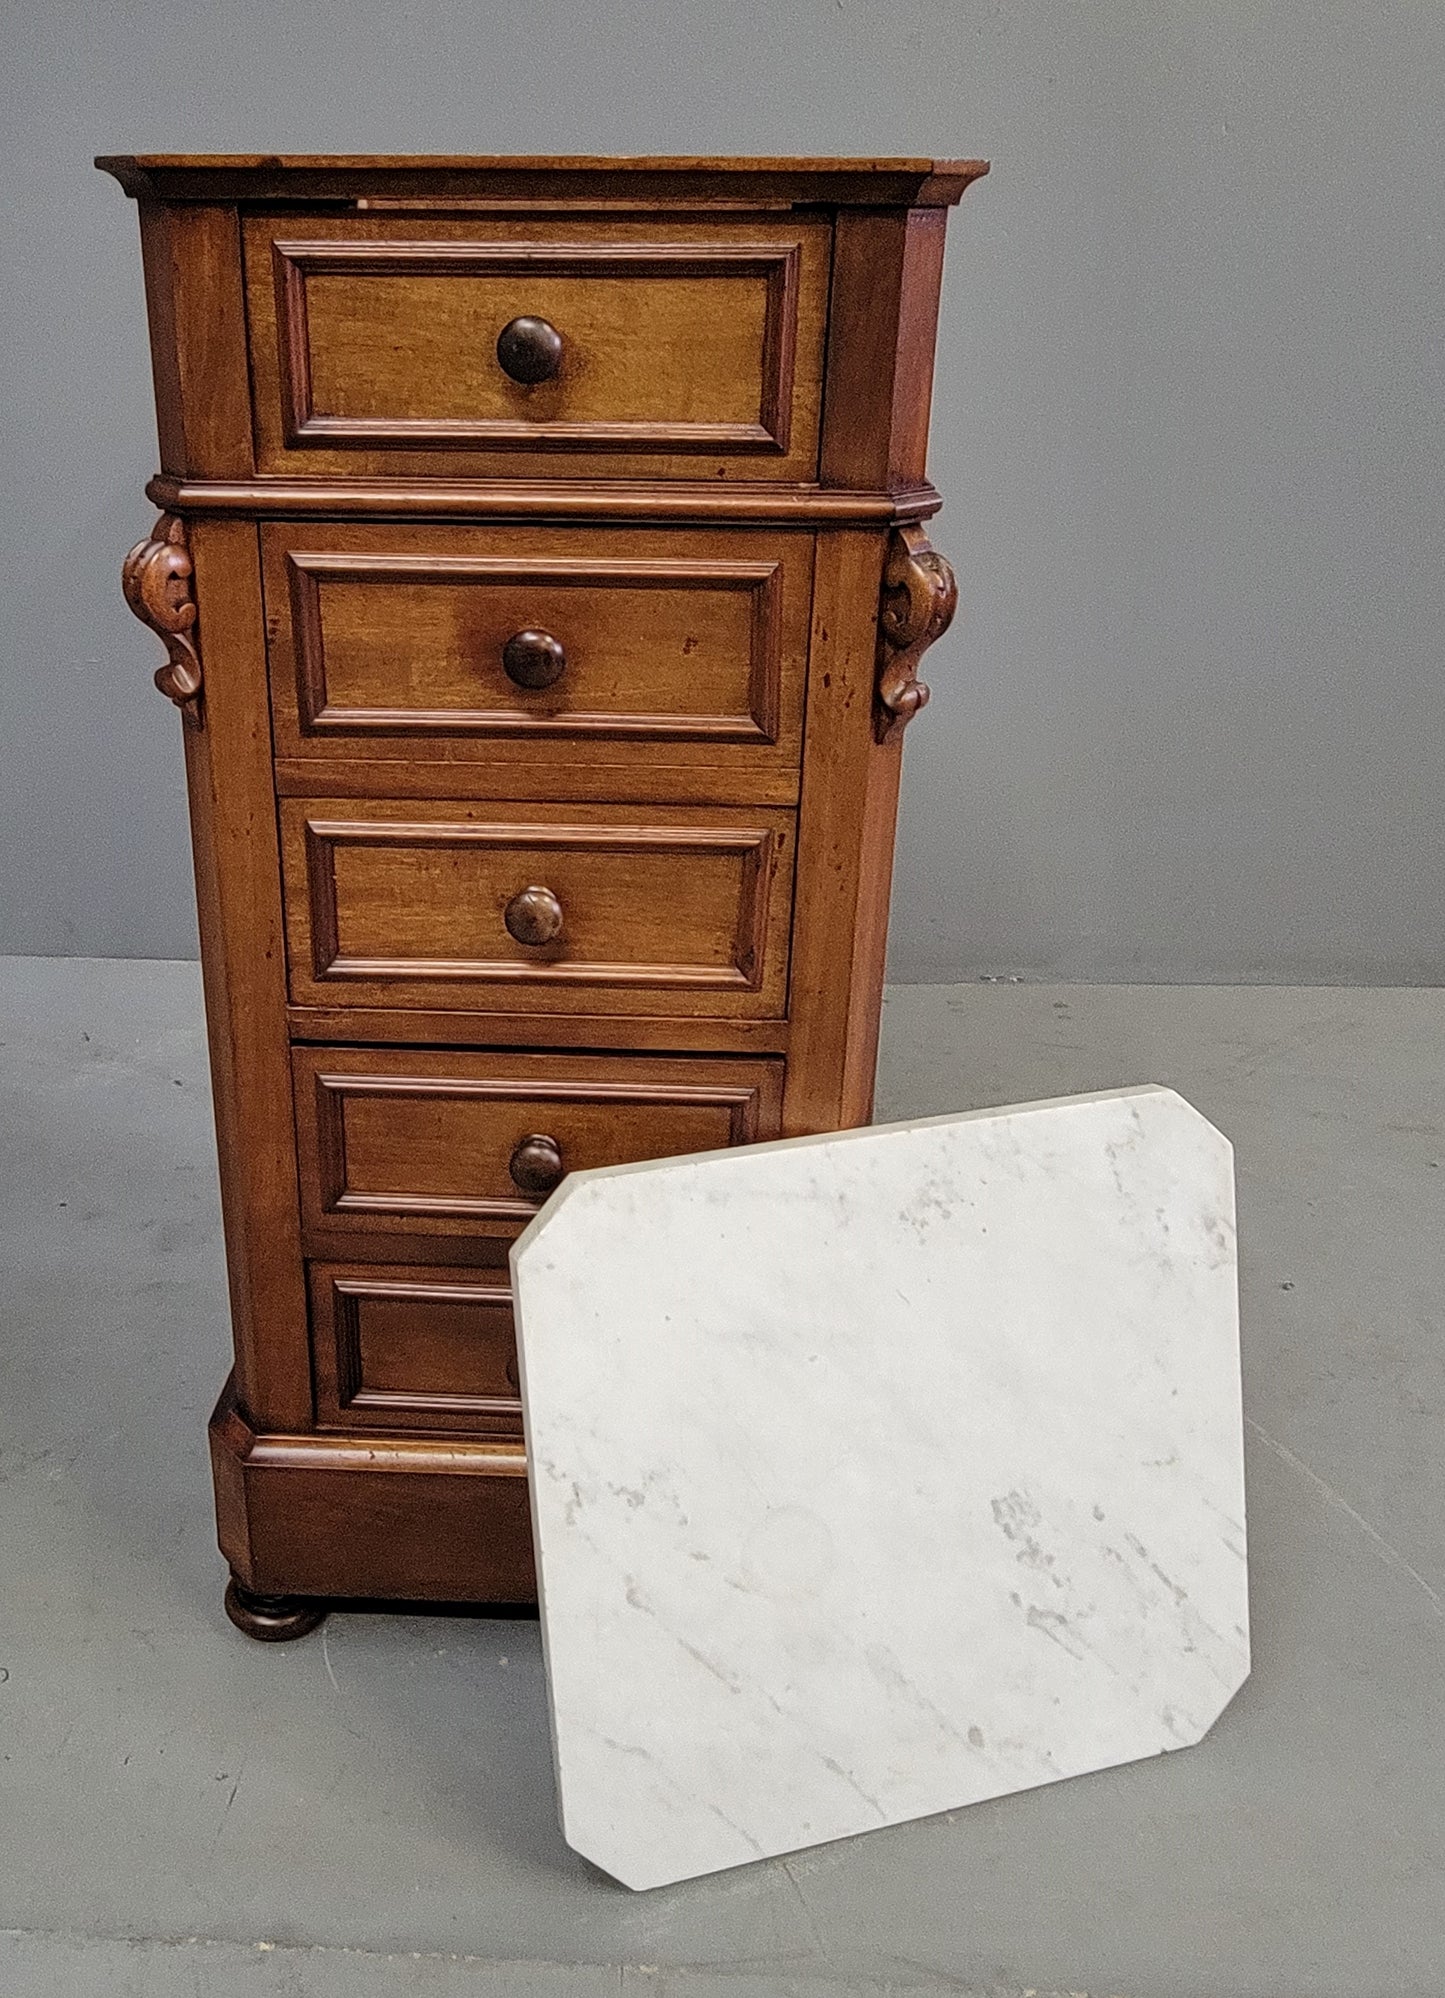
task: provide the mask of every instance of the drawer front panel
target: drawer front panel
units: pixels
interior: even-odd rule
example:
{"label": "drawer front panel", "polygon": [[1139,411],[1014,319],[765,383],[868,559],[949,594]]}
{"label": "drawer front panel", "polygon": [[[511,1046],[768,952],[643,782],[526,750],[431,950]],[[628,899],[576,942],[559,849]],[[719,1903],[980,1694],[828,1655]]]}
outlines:
{"label": "drawer front panel", "polygon": [[550,1012],[704,1014],[777,1018],[784,1013],[794,836],[793,814],[776,810],[581,806],[492,808],[459,802],[286,799],[280,805],[292,998],[298,1003]]}
{"label": "drawer front panel", "polygon": [[811,595],[812,536],[746,532],[317,525],[272,523],[262,529],[276,749],[282,757],[441,760],[585,752],[587,743],[626,745],[633,759],[688,757],[747,770],[798,772]]}
{"label": "drawer front panel", "polygon": [[309,1269],[318,1422],[323,1426],[460,1430],[479,1435],[522,1435],[511,1291],[504,1277],[488,1281],[487,1273],[463,1268],[317,1263]]}
{"label": "drawer front panel", "polygon": [[[517,472],[532,457],[540,474],[811,478],[815,474],[831,226],[820,218],[574,219],[253,216],[243,226],[260,470],[336,469],[346,476],[413,468]],[[518,320],[540,327],[527,366],[499,350],[499,337]]]}
{"label": "drawer front panel", "polygon": [[304,1224],[311,1238],[354,1232],[394,1235],[515,1235],[568,1171],[715,1149],[777,1136],[780,1126],[782,1063],[775,1060],[528,1055],[366,1048],[298,1048],[293,1051]]}

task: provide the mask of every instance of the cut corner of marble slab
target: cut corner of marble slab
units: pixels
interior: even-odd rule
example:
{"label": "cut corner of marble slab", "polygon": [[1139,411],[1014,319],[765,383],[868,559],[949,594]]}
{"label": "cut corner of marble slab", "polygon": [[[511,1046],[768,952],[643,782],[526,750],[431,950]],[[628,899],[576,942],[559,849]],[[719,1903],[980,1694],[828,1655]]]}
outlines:
{"label": "cut corner of marble slab", "polygon": [[519,1354],[560,1822],[569,1845],[624,1885],[640,1891],[1196,1745],[1217,1722],[1250,1673],[1232,1146],[1178,1091],[1151,1084],[581,1173],[563,1184],[512,1248]]}
{"label": "cut corner of marble slab", "polygon": [[760,1141],[751,1144],[582,1169],[568,1173],[509,1246],[509,1262],[513,1268],[567,1202],[576,1201],[590,1186],[693,1166],[838,1145],[854,1145],[938,1127],[963,1126],[1139,1099],[1165,1099],[1212,1133],[1233,1161],[1233,1142],[1200,1108],[1170,1085],[1150,1082],[1019,1103],[936,1114],[926,1117]]}

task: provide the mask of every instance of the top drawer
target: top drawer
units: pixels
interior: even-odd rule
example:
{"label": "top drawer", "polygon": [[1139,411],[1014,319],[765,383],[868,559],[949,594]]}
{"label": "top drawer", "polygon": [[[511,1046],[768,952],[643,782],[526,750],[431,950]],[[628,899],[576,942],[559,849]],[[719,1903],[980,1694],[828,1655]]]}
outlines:
{"label": "top drawer", "polygon": [[[815,477],[831,228],[813,216],[643,219],[270,215],[246,219],[245,261],[258,465],[263,473],[729,478],[806,481]],[[525,326],[498,346],[515,320]]]}

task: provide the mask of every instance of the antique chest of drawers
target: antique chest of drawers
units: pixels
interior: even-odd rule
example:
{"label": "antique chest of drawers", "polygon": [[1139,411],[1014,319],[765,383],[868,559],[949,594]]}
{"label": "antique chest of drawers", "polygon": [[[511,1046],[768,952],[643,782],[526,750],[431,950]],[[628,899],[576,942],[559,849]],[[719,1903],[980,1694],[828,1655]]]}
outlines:
{"label": "antique chest of drawers", "polygon": [[929,544],[925,453],[945,215],[985,164],[973,161],[157,157],[101,160],[138,201],[159,423],[161,519],[125,563],[125,595],[167,650],[157,681],[184,719],[236,1359],[210,1430],[231,1616],[267,1638],[309,1629],[328,1597],[526,1603],[534,1590],[506,1260],[508,1244],[567,1170],[859,1124],[870,1113],[903,725],[927,697],[916,666],[953,611],[952,573]]}

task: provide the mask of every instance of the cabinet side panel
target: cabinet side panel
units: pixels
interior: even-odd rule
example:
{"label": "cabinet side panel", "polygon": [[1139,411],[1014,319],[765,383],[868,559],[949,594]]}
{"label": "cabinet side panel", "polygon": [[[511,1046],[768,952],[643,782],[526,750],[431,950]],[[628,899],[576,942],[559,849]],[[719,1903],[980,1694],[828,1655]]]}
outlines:
{"label": "cabinet side panel", "polygon": [[897,488],[920,482],[926,478],[928,437],[947,214],[945,209],[910,210],[906,231],[888,463],[888,484]]}
{"label": "cabinet side panel", "polygon": [[253,459],[243,281],[237,213],[234,208],[205,206],[170,207],[143,201],[139,211],[162,470],[179,476],[246,477],[253,471]]}
{"label": "cabinet side panel", "polygon": [[[905,706],[880,742],[873,727],[880,666],[880,593],[890,536],[852,531],[821,536],[816,573],[799,849],[791,1039],[785,1112],[786,1133],[863,1123],[871,1117],[885,961],[903,726],[915,708]],[[924,481],[946,216],[943,210],[883,208],[840,213],[836,227],[821,463],[824,482],[855,488],[905,489]],[[888,657],[916,670],[917,656],[895,634]]]}
{"label": "cabinet side panel", "polygon": [[845,1047],[840,1124],[847,1127],[869,1123],[872,1117],[885,974],[901,763],[901,735],[895,734],[887,743],[870,750],[861,834],[861,854],[850,982],[850,1020]]}
{"label": "cabinet side panel", "polygon": [[138,207],[160,463],[162,470],[182,474],[187,466],[176,320],[177,293],[180,282],[175,253],[172,225],[176,211],[144,201]]}
{"label": "cabinet side panel", "polygon": [[897,746],[876,744],[873,731],[878,609],[886,534],[851,530],[820,535],[815,583],[791,982],[791,1034],[784,1104],[784,1136],[866,1123],[871,1112],[872,1070],[883,969],[898,763]]}
{"label": "cabinet side panel", "polygon": [[190,530],[204,674],[201,716],[187,721],[186,739],[203,967],[235,1342],[237,1399],[258,1428],[309,1428],[312,1416],[306,1301],[301,1262],[276,820],[273,800],[257,531],[253,523],[193,523]]}
{"label": "cabinet side panel", "polygon": [[235,1407],[235,1376],[229,1377],[209,1426],[209,1442],[216,1510],[218,1549],[244,1586],[254,1587],[255,1565],[252,1552],[244,1466],[244,1457],[254,1437]]}
{"label": "cabinet side panel", "polygon": [[857,489],[908,487],[924,480],[946,210],[858,210],[840,215],[836,225],[820,474],[824,483]]}

